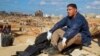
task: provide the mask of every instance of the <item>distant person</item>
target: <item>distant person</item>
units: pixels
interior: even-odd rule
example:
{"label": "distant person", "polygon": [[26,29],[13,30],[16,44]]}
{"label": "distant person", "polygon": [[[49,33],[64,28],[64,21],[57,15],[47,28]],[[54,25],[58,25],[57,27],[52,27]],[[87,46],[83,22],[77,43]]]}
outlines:
{"label": "distant person", "polygon": [[6,34],[10,34],[11,32],[11,25],[10,25],[7,23],[6,22],[3,26],[2,31],[2,33]]}
{"label": "distant person", "polygon": [[[88,46],[91,44],[91,35],[89,31],[89,28],[88,23],[83,15],[82,15],[78,12],[76,4],[71,3],[73,4],[68,4],[67,7],[67,14],[69,15],[66,16],[61,20],[55,24],[53,28],[48,31],[47,39],[50,40],[51,40],[51,42],[52,46],[58,49],[60,53],[63,49],[64,49],[72,45],[73,44],[81,45]],[[61,41],[58,40],[61,39]]]}
{"label": "distant person", "polygon": [[13,44],[13,40],[11,32],[11,25],[10,25],[7,23],[6,22],[3,26],[1,34],[2,41],[2,45],[3,47],[10,46]]}

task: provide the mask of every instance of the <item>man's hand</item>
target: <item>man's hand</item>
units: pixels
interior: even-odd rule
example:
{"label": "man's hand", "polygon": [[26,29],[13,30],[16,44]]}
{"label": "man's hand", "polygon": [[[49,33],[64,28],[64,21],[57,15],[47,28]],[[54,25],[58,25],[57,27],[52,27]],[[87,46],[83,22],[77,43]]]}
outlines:
{"label": "man's hand", "polygon": [[47,33],[47,39],[50,40],[52,35],[52,34],[49,30]]}
{"label": "man's hand", "polygon": [[63,37],[62,44],[63,47],[67,46],[66,45],[67,38]]}

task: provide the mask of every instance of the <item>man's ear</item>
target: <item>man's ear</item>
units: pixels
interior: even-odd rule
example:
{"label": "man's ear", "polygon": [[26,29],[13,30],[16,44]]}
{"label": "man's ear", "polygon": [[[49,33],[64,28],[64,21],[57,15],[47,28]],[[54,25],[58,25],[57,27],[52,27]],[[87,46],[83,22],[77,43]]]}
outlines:
{"label": "man's ear", "polygon": [[75,9],[75,12],[77,12],[77,9]]}

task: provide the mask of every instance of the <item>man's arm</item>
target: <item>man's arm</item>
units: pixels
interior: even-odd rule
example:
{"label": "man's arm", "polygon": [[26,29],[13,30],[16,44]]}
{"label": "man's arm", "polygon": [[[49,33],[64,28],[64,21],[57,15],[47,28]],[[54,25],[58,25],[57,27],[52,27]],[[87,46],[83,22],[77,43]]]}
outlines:
{"label": "man's arm", "polygon": [[50,31],[50,32],[54,33],[53,32],[59,28],[61,28],[66,25],[67,19],[67,17],[64,17],[63,19],[56,23]]}
{"label": "man's arm", "polygon": [[82,21],[81,20],[77,20],[73,25],[72,27],[67,30],[66,31],[64,35],[63,36],[64,38],[69,39],[73,37],[78,33],[79,33],[80,28],[82,24]]}

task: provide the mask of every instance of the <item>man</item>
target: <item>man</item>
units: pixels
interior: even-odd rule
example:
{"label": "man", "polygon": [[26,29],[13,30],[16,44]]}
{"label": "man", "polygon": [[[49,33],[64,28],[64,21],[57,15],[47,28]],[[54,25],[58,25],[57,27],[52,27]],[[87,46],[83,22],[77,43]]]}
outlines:
{"label": "man", "polygon": [[[52,29],[48,31],[47,39],[50,40],[51,38],[51,44],[59,50],[60,52],[64,49],[72,45],[73,44],[81,44],[85,46],[89,46],[91,43],[91,35],[89,31],[88,23],[84,17],[85,16],[83,16],[77,11],[77,7],[76,4],[68,4],[67,7],[67,12],[68,16],[64,17],[63,19],[56,23]],[[58,39],[63,39],[61,41]]]}
{"label": "man", "polygon": [[7,23],[5,23],[2,30],[2,33],[7,34],[11,33],[11,25],[10,25]]}

